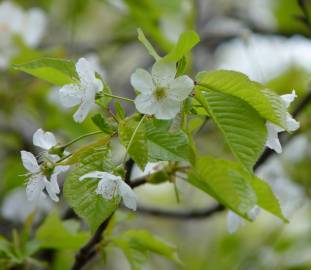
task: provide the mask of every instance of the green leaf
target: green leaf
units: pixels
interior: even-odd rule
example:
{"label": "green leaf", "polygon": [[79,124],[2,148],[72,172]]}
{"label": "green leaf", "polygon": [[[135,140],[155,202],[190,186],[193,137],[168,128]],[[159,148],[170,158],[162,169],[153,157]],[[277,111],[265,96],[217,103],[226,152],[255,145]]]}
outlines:
{"label": "green leaf", "polygon": [[[142,124],[138,127],[140,121],[130,118],[121,122],[120,122],[118,131],[120,140],[123,145],[128,149],[128,153],[143,171],[148,161],[148,150],[147,139],[144,125]],[[132,140],[131,139],[135,130],[136,133]],[[128,147],[130,140],[131,144],[129,148]]]}
{"label": "green leaf", "polygon": [[138,34],[138,39],[146,48],[149,54],[157,61],[161,59],[161,58],[157,53],[149,41],[148,41],[143,32],[142,29],[138,28],[137,30]]}
{"label": "green leaf", "polygon": [[266,182],[262,180],[255,176],[252,182],[253,189],[255,190],[257,197],[257,205],[263,209],[278,217],[284,221],[285,222],[289,222],[283,214],[278,200],[274,194],[269,184]]}
{"label": "green leaf", "polygon": [[112,200],[106,200],[100,195],[96,194],[95,190],[97,189],[98,180],[92,179],[86,179],[82,181],[78,181],[80,177],[85,174],[96,170],[110,172],[112,168],[112,165],[110,161],[110,152],[108,146],[103,146],[96,149],[90,149],[86,152],[84,154],[80,161],[80,165],[72,171],[67,179],[66,179],[63,192],[66,200],[78,215],[86,221],[93,231],[107,218],[115,211],[119,204],[121,198],[115,198]]}
{"label": "green leaf", "polygon": [[126,115],[126,113],[124,109],[120,103],[119,102],[115,102],[114,104],[116,112],[116,115],[119,120],[121,120],[125,119]]}
{"label": "green leaf", "polygon": [[239,98],[243,100],[253,107],[263,118],[272,122],[273,123],[286,129],[286,123],[285,119],[287,110],[284,103],[278,95],[264,86],[256,82],[252,81],[245,75],[239,72],[223,70],[218,71],[202,72],[197,75],[196,79],[201,90],[209,90],[222,92]]}
{"label": "green leaf", "polygon": [[93,123],[105,133],[108,134],[112,134],[115,130],[115,129],[112,125],[107,122],[101,114],[97,114],[92,117],[92,119]]}
{"label": "green leaf", "polygon": [[178,61],[190,51],[200,40],[200,39],[196,32],[192,31],[186,31],[180,35],[179,39],[177,43],[174,47],[163,59],[169,61],[177,62]]}
{"label": "green leaf", "polygon": [[178,77],[184,74],[186,69],[187,61],[185,56],[184,56],[177,62],[177,66],[176,77]]}
{"label": "green leaf", "polygon": [[195,166],[189,173],[188,181],[193,185],[212,196],[222,204],[247,219],[249,219],[246,213],[256,205],[256,195],[251,185],[252,177],[237,163],[226,160],[222,160],[207,156],[203,157],[199,157],[196,161]]}
{"label": "green leaf", "polygon": [[146,121],[145,125],[146,129],[148,143],[149,159],[151,161],[181,161],[190,160],[191,156],[191,149],[189,145],[189,141],[187,135],[183,131],[173,132],[169,132],[163,125],[157,124],[159,122],[151,121]]}
{"label": "green leaf", "polygon": [[22,64],[14,65],[14,68],[18,70],[23,71],[36,77],[40,79],[44,80],[53,84],[62,86],[62,85],[74,83],[78,83],[79,81],[78,75],[77,75],[74,62],[62,59],[52,58],[39,58],[41,59],[34,60],[30,62]]}
{"label": "green leaf", "polygon": [[78,249],[82,246],[89,240],[90,234],[86,232],[77,232],[76,230],[70,231],[67,227],[66,222],[70,222],[71,227],[79,227],[79,222],[72,220],[62,222],[56,213],[53,213],[48,216],[44,222],[39,228],[36,233],[36,240],[38,240],[41,248],[50,248],[62,250],[65,249]]}
{"label": "green leaf", "polygon": [[234,96],[228,95],[221,92],[206,90],[201,95],[197,91],[197,96],[198,98],[206,108],[212,118],[223,134],[232,152],[237,159],[244,167],[250,171],[252,171],[253,166],[263,151],[266,140],[267,133],[264,119],[246,102]]}
{"label": "green leaf", "polygon": [[[109,106],[110,103],[112,99],[111,97],[104,95],[99,98],[96,99],[96,104],[100,106],[102,109],[106,110]],[[103,93],[110,95],[112,94],[112,92],[108,84],[104,81],[103,84],[104,86],[102,92],[103,90]],[[99,78],[101,77],[99,76],[98,76]]]}
{"label": "green leaf", "polygon": [[131,266],[131,270],[140,270],[147,259],[149,252],[153,252],[177,263],[180,263],[180,261],[177,254],[176,247],[173,246],[154,236],[147,231],[143,230],[129,230],[116,237],[112,239],[113,243],[121,249],[127,258]]}

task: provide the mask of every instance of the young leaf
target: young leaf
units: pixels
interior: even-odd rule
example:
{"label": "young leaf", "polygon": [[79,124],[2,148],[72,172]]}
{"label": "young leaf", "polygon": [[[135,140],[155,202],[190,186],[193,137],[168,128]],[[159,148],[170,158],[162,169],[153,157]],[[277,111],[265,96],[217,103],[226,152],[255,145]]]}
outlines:
{"label": "young leaf", "polygon": [[264,120],[257,112],[257,111],[244,101],[234,96],[225,94],[221,92],[207,90],[202,93],[201,97],[205,99],[202,103],[206,108],[212,118],[223,134],[230,148],[237,159],[244,167],[250,171],[262,152],[265,144],[267,134]]}
{"label": "young leaf", "polygon": [[257,197],[257,205],[263,209],[278,217],[284,221],[285,222],[289,222],[283,214],[278,200],[274,194],[269,184],[266,182],[262,180],[255,176],[252,182],[253,189],[255,190]]}
{"label": "young leaf", "polygon": [[203,157],[199,157],[196,161],[195,166],[189,173],[188,181],[193,185],[212,196],[222,204],[248,220],[247,212],[255,206],[256,202],[256,195],[251,185],[252,177],[244,171],[242,167],[237,163],[225,160],[216,159],[212,157],[205,156]]}
{"label": "young leaf", "polygon": [[[50,248],[62,250],[65,249],[78,249],[87,242],[90,236],[88,232],[78,232],[75,230],[70,231],[66,226],[66,222],[68,223],[68,221],[63,222],[61,221],[56,213],[51,213],[44,222],[39,228],[36,233],[36,240],[38,240],[41,248]],[[76,224],[71,223],[71,228],[75,226],[77,228],[79,227],[78,221],[70,221]]]}
{"label": "young leaf", "polygon": [[177,263],[180,263],[180,261],[177,254],[176,247],[173,246],[152,235],[152,234],[147,231],[141,230],[129,230],[116,237],[112,239],[112,242],[123,251],[129,262],[132,270],[141,270],[143,265],[147,259],[149,252],[153,252]]}
{"label": "young leaf", "polygon": [[[148,154],[147,139],[144,125],[142,124],[138,127],[140,121],[130,118],[119,123],[119,137],[122,144],[128,149],[128,153],[143,171],[148,161]],[[131,140],[130,148],[127,147]],[[134,138],[133,136],[134,132],[136,132]]]}
{"label": "young leaf", "polygon": [[14,65],[14,68],[18,70],[23,71],[36,77],[56,85],[60,85],[61,86],[67,84],[75,83],[79,82],[78,76],[76,72],[75,65],[72,61],[62,59],[52,58],[42,58],[40,59],[34,60],[30,62],[22,64]]}
{"label": "young leaf", "polygon": [[142,29],[138,28],[137,30],[138,34],[138,39],[146,48],[149,54],[157,61],[161,59],[161,58],[157,53],[149,41],[148,41],[143,32]]}
{"label": "young leaf", "polygon": [[115,130],[115,129],[112,125],[107,122],[101,114],[97,114],[92,117],[92,119],[93,123],[105,133],[108,134],[112,134]]}
{"label": "young leaf", "polygon": [[126,117],[126,113],[123,107],[122,106],[119,102],[115,102],[114,104],[116,112],[116,116],[121,120],[125,118]]}
{"label": "young leaf", "polygon": [[68,203],[80,217],[84,219],[93,231],[108,217],[115,211],[119,204],[120,200],[118,197],[111,200],[105,200],[102,196],[97,194],[96,191],[98,180],[94,179],[86,179],[83,181],[79,181],[80,176],[92,171],[104,171],[108,172],[112,170],[112,165],[110,161],[110,152],[107,146],[103,146],[99,149],[89,149],[87,153],[86,151],[80,161],[80,166],[74,169],[66,180],[64,186],[64,190],[63,190],[65,198]]}
{"label": "young leaf", "polygon": [[146,121],[145,125],[146,129],[147,137],[148,141],[149,161],[159,161],[163,160],[168,161],[184,161],[190,159],[191,151],[189,144],[189,141],[186,134],[182,131],[174,132],[170,132],[162,125],[158,125],[156,121]]}
{"label": "young leaf", "polygon": [[200,40],[200,39],[196,32],[192,31],[186,31],[180,35],[179,39],[174,47],[163,59],[168,61],[177,62],[191,50]]}
{"label": "young leaf", "polygon": [[286,124],[285,119],[287,110],[284,104],[278,95],[268,89],[264,86],[256,82],[250,80],[247,76],[242,73],[233,71],[219,70],[220,71],[203,72],[199,73],[196,78],[200,89],[203,90],[209,90],[222,92],[239,98],[243,100],[253,107],[263,118],[272,122],[273,123],[286,129]]}

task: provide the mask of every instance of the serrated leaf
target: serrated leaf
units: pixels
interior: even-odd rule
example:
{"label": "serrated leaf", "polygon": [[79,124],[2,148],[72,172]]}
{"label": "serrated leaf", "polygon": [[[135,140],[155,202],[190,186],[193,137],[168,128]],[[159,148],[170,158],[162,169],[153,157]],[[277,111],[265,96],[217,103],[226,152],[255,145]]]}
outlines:
{"label": "serrated leaf", "polygon": [[161,59],[161,58],[157,53],[151,44],[145,36],[142,30],[143,29],[138,28],[137,30],[138,34],[138,39],[145,47],[150,55],[157,61]]}
{"label": "serrated leaf", "polygon": [[267,133],[264,119],[246,102],[234,96],[225,94],[221,92],[207,90],[202,93],[201,98],[206,99],[201,103],[208,108],[206,108],[213,120],[216,124],[223,134],[232,152],[237,159],[247,170],[251,171],[254,165],[264,149]]}
{"label": "serrated leaf", "polygon": [[199,73],[196,78],[199,85],[204,85],[204,87],[198,87],[202,90],[208,89],[209,90],[222,92],[242,99],[255,109],[263,118],[272,122],[273,123],[286,129],[286,123],[285,119],[287,110],[281,98],[275,93],[259,83],[252,81],[245,75],[239,72],[223,70],[217,70],[219,71],[203,72]]}
{"label": "serrated leaf", "polygon": [[230,161],[217,159],[209,156],[206,156],[200,157],[196,160],[195,166],[189,173],[188,181],[193,185],[212,196],[222,204],[248,220],[247,212],[255,206],[256,202],[256,195],[251,185],[252,178],[248,173],[244,172],[242,167],[237,163]]}
{"label": "serrated leaf", "polygon": [[269,184],[266,182],[262,180],[255,176],[252,182],[253,189],[255,190],[257,197],[257,205],[263,209],[278,217],[284,221],[284,222],[288,222],[287,218],[283,215],[280,205],[279,201],[274,194]]}
{"label": "serrated leaf", "polygon": [[93,123],[105,133],[108,134],[112,134],[115,130],[115,128],[105,120],[105,119],[101,114],[97,114],[92,117],[92,119]]}
{"label": "serrated leaf", "polygon": [[74,62],[62,59],[52,58],[39,58],[41,59],[34,60],[30,62],[22,64],[14,65],[14,68],[18,70],[23,71],[40,79],[44,80],[53,84],[62,86],[62,85],[74,83],[78,83],[79,81],[78,75],[77,75]]}
{"label": "serrated leaf", "polygon": [[116,113],[117,118],[120,120],[121,120],[125,119],[126,115],[125,109],[122,106],[119,102],[115,102],[114,105]]}
{"label": "serrated leaf", "polygon": [[173,49],[163,58],[164,60],[176,62],[178,61],[190,51],[200,40],[200,39],[197,33],[193,31],[187,31],[183,33],[182,33]]}
{"label": "serrated leaf", "polygon": [[191,154],[191,150],[189,145],[189,141],[186,134],[182,131],[174,132],[170,132],[163,126],[157,124],[157,122],[151,121],[147,121],[145,124],[148,143],[149,161],[184,161],[190,160]]}
{"label": "serrated leaf", "polygon": [[177,249],[173,246],[156,237],[147,231],[141,230],[129,230],[116,237],[112,239],[113,243],[117,246],[123,251],[127,258],[131,266],[131,270],[140,270],[147,259],[149,252],[153,252],[177,263],[180,263],[177,253]]}
{"label": "serrated leaf", "polygon": [[[65,223],[69,221],[62,222],[56,213],[52,213],[46,218],[44,222],[39,228],[36,233],[36,240],[39,241],[40,248],[49,248],[61,250],[66,249],[78,249],[82,246],[89,240],[90,234],[86,232],[71,231],[67,228]],[[75,222],[75,226],[79,226],[78,222],[72,220],[69,222]]]}
{"label": "serrated leaf", "polygon": [[71,172],[68,178],[66,179],[63,190],[65,198],[68,203],[79,216],[84,219],[93,231],[107,218],[115,211],[119,204],[120,198],[115,198],[112,200],[106,200],[100,195],[96,194],[95,190],[97,189],[98,180],[92,179],[86,179],[83,181],[79,181],[80,176],[92,171],[103,171],[110,172],[112,168],[112,165],[110,161],[110,152],[108,146],[103,146],[99,149],[89,149],[89,151],[84,153],[84,155],[80,162],[81,164]]}
{"label": "serrated leaf", "polygon": [[[128,149],[128,153],[143,171],[148,161],[148,152],[147,139],[144,125],[142,124],[138,127],[140,121],[138,121],[132,118],[120,122],[118,132],[119,130],[119,137],[122,144]],[[131,141],[131,145],[127,148],[130,141]],[[133,132],[136,132],[134,138],[133,136]]]}

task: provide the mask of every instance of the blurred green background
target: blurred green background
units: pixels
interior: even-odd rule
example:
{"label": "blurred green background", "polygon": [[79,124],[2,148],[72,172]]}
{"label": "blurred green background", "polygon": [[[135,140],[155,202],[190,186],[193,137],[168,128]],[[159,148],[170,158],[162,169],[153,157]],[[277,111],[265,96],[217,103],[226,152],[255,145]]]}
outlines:
{"label": "blurred green background", "polygon": [[[54,132],[64,142],[97,128],[89,119],[81,125],[72,121],[72,112],[61,107],[57,98],[57,89],[46,83],[15,71],[11,65],[43,56],[68,58],[75,61],[82,56],[91,59],[111,87],[114,94],[131,97],[135,94],[129,83],[130,74],[138,67],[149,68],[153,62],[143,46],[138,42],[136,29],[140,27],[161,55],[165,54],[177,40],[180,33],[189,29],[197,30],[202,41],[195,49],[187,68],[192,78],[198,71],[222,68],[237,70],[249,75],[251,79],[262,82],[280,94],[289,93],[294,87],[300,99],[311,89],[310,79],[311,67],[311,30],[298,19],[304,14],[295,0],[88,0],[18,0],[14,2],[26,11],[33,8],[39,8],[44,12],[46,21],[43,34],[37,46],[29,46],[19,38],[14,45],[17,49],[7,66],[0,69],[0,234],[10,238],[13,228],[20,229],[27,216],[34,208],[25,201],[23,169],[19,153],[21,149],[36,152],[32,144],[32,134],[38,127]],[[157,257],[151,257],[144,269],[173,269],[202,270],[230,269],[239,270],[304,270],[311,269],[311,209],[310,205],[311,185],[311,105],[298,117],[301,124],[299,132],[285,148],[282,155],[272,157],[258,170],[258,174],[269,181],[281,201],[284,212],[290,217],[290,224],[285,224],[268,214],[262,212],[255,222],[245,224],[237,233],[230,235],[226,230],[226,212],[219,213],[207,219],[193,220],[174,220],[137,214],[129,216],[120,226],[120,230],[128,228],[144,228],[177,245],[180,257],[185,264],[181,267]],[[213,200],[182,181],[177,182],[182,201],[177,204],[172,184],[140,187],[137,191],[141,205],[172,209],[185,209],[202,208],[213,204]],[[230,154],[220,134],[211,123],[207,123],[195,136],[201,152],[230,158]],[[108,249],[105,258],[98,258],[85,269],[130,269],[123,254],[114,249]],[[70,269],[75,250],[62,250],[57,252],[47,269],[59,270]],[[46,212],[56,208],[61,215],[66,207],[65,203],[53,204],[47,202],[39,210],[42,219]],[[118,159],[118,142],[115,142],[115,159]],[[193,125],[202,124],[205,118],[193,121]],[[306,6],[311,12],[311,1],[305,1]],[[142,174],[136,167],[133,177]],[[134,110],[131,106],[124,104],[128,112]],[[6,52],[0,48],[0,58]]]}

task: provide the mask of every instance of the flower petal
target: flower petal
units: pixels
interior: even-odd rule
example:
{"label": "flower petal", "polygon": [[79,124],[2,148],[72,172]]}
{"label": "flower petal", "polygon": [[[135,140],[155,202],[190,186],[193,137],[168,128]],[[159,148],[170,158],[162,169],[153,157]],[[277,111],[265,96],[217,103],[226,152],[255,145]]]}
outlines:
{"label": "flower petal", "polygon": [[290,104],[294,101],[297,96],[295,90],[293,90],[291,94],[287,94],[283,95],[280,96],[283,101],[284,102],[286,107],[288,108]]}
{"label": "flower petal", "polygon": [[76,70],[79,76],[81,84],[83,85],[87,85],[91,83],[96,80],[95,73],[95,72],[91,64],[84,58],[80,58],[76,64]]}
{"label": "flower petal", "polygon": [[88,173],[80,177],[79,180],[81,181],[87,178],[96,178],[109,179],[120,178],[118,177],[113,175],[106,172],[97,171],[93,171],[93,172]]}
{"label": "flower petal", "polygon": [[76,122],[80,123],[84,121],[92,107],[93,107],[93,103],[86,101],[85,101],[81,103],[78,109],[75,113],[73,117],[75,121]]}
{"label": "flower petal", "polygon": [[[50,182],[44,177],[44,182],[46,190],[49,196],[53,201],[58,202],[59,200],[58,196],[57,195],[59,192],[58,193],[56,188],[55,190],[55,184],[53,184]],[[59,191],[59,188],[58,189]]]}
{"label": "flower petal", "polygon": [[121,179],[121,181],[119,184],[119,188],[120,194],[123,200],[124,205],[128,208],[132,210],[136,211],[137,205],[137,200],[135,192],[132,190],[130,186],[123,181]]}
{"label": "flower petal", "polygon": [[134,101],[136,108],[140,113],[151,115],[155,113],[155,107],[157,104],[157,102],[153,95],[149,95],[141,94],[137,96]]}
{"label": "flower petal", "polygon": [[51,175],[50,182],[53,188],[57,194],[60,193],[60,190],[57,179],[58,174],[54,173]]}
{"label": "flower petal", "polygon": [[247,212],[248,217],[253,221],[255,220],[260,213],[260,209],[261,211],[260,206],[259,208],[256,204],[254,207]]}
{"label": "flower petal", "polygon": [[70,84],[63,86],[59,91],[59,95],[60,101],[64,107],[72,107],[77,105],[81,103],[83,95],[83,93],[79,84]]}
{"label": "flower petal", "polygon": [[244,225],[244,221],[243,220],[240,216],[229,210],[227,216],[227,228],[229,233],[232,234],[237,231],[239,227]]}
{"label": "flower petal", "polygon": [[31,201],[37,201],[40,197],[44,188],[45,185],[43,180],[43,176],[41,175],[32,175],[29,179],[27,183],[26,190],[26,195],[28,200]]}
{"label": "flower petal", "polygon": [[286,122],[287,130],[289,131],[293,131],[297,130],[300,126],[300,123],[293,118],[289,113],[287,113],[286,118]]}
{"label": "flower petal", "polygon": [[140,93],[147,94],[151,94],[153,91],[155,87],[151,76],[146,70],[142,69],[137,69],[131,76],[131,84],[135,90],[139,91]]}
{"label": "flower petal", "polygon": [[170,84],[168,88],[168,95],[170,98],[180,102],[186,99],[190,93],[191,93],[194,86],[192,79],[185,75],[184,75],[177,78],[173,81]]}
{"label": "flower petal", "polygon": [[38,129],[33,135],[33,144],[46,150],[48,150],[57,144],[57,142],[53,133],[49,132],[45,132],[41,129]]}
{"label": "flower petal", "polygon": [[162,87],[166,87],[174,80],[176,73],[176,64],[173,62],[171,62],[159,61],[155,63],[152,68],[152,77],[155,82],[156,85]]}
{"label": "flower petal", "polygon": [[40,166],[39,166],[35,157],[32,153],[25,151],[21,151],[21,156],[23,165],[28,171],[32,173],[36,173],[40,172]]}
{"label": "flower petal", "polygon": [[180,110],[181,103],[175,100],[168,98],[166,98],[157,104],[154,109],[156,110],[155,115],[156,118],[165,120],[172,119],[175,117]]}
{"label": "flower petal", "polygon": [[267,137],[266,146],[271,149],[275,150],[277,153],[281,153],[282,152],[282,148],[278,137],[278,133],[282,131],[284,131],[284,129],[274,124],[269,121],[266,122],[267,134],[268,132]]}
{"label": "flower petal", "polygon": [[119,195],[118,188],[118,184],[120,183],[116,180],[108,178],[107,178],[99,181],[96,191],[96,193],[102,195],[104,199],[110,200],[116,196]]}

